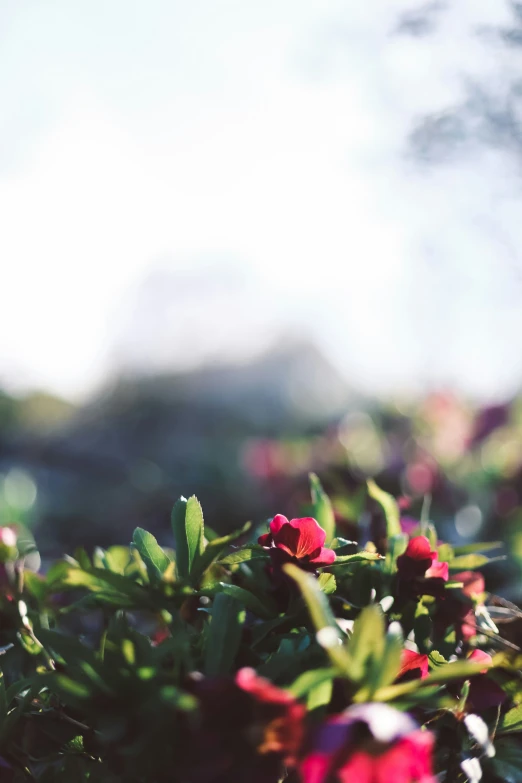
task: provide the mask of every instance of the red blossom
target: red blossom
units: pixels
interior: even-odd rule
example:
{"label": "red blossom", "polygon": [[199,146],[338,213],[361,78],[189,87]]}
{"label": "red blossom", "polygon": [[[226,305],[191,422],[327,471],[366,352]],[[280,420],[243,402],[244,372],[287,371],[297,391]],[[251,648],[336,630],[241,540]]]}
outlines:
{"label": "red blossom", "polygon": [[418,678],[423,679],[429,675],[429,660],[427,655],[415,652],[408,649],[404,649],[401,654],[401,663],[399,672],[396,679],[401,680],[417,679]]}
{"label": "red blossom", "polygon": [[409,716],[394,709],[388,705],[371,703],[349,708],[342,714],[328,720],[321,728],[311,751],[304,759],[301,765],[302,783],[395,783],[435,783],[431,761],[433,738],[429,732],[421,731]]}
{"label": "red blossom", "polygon": [[260,703],[263,703],[281,711],[281,715],[265,726],[262,742],[256,747],[259,754],[276,753],[283,757],[286,764],[292,766],[295,762],[303,734],[303,721],[305,709],[302,705],[297,703],[291,694],[275,686],[268,680],[257,675],[254,669],[246,667],[238,671],[235,678],[235,683],[244,691],[249,694]]}
{"label": "red blossom", "polygon": [[332,564],[336,558],[335,552],[331,549],[324,547],[326,534],[315,519],[308,517],[289,520],[283,515],[277,514],[270,523],[270,532],[259,537],[258,543],[271,551],[276,550],[283,554],[285,560],[296,559],[300,565],[313,564],[314,568]]}
{"label": "red blossom", "polygon": [[406,551],[398,557],[397,562],[398,572],[405,577],[423,577],[432,564],[437,558],[437,553],[431,549],[430,543],[427,537],[423,536],[416,536],[409,541]]}
{"label": "red blossom", "polygon": [[433,550],[427,537],[421,535],[411,538],[405,552],[397,558],[397,593],[404,598],[412,598],[422,595],[432,595],[443,599],[445,593],[444,584],[449,578],[449,571],[448,564],[437,561],[437,552]]}

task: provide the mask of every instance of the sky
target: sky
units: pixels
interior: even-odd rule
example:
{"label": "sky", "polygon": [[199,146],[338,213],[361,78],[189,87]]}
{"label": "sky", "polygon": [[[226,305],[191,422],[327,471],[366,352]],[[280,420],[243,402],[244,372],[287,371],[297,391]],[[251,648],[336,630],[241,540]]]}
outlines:
{"label": "sky", "polygon": [[408,137],[422,116],[460,104],[469,78],[501,91],[520,66],[518,51],[495,46],[483,32],[511,21],[508,4],[493,0],[428,4],[431,34],[418,37],[398,32],[400,18],[424,6],[399,0],[353,3],[334,0],[266,0],[262,3],[216,0],[75,0],[2,0],[0,7],[0,260],[3,288],[0,312],[0,384],[16,393],[40,387],[74,400],[83,400],[121,370],[151,371],[193,366],[202,361],[248,357],[288,335],[314,340],[354,387],[373,393],[421,392],[447,387],[484,400],[509,396],[522,386],[522,190],[518,162],[502,148],[465,146],[459,155],[428,167],[409,155]]}

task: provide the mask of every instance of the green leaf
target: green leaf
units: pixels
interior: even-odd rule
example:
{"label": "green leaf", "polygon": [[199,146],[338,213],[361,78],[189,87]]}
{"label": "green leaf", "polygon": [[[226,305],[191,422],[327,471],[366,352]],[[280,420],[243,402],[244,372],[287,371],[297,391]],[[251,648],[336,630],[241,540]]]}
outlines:
{"label": "green leaf", "polygon": [[186,525],[187,501],[182,495],[174,504],[171,516],[171,523],[175,542],[176,562],[178,573],[181,579],[188,580],[190,571],[189,552]]}
{"label": "green leaf", "polygon": [[330,547],[335,550],[337,555],[349,554],[349,550],[357,547],[357,542],[345,539],[338,536],[332,540],[330,544]]}
{"label": "green leaf", "polygon": [[245,619],[245,612],[242,603],[235,598],[224,593],[219,593],[214,600],[209,631],[206,641],[204,671],[207,676],[215,676],[227,674],[231,671],[240,644],[243,624]]}
{"label": "green leaf", "polygon": [[388,538],[388,551],[386,557],[386,572],[390,574],[394,573],[397,569],[396,565],[398,557],[404,553],[407,547],[409,538],[407,534],[399,533]]}
{"label": "green leaf", "polygon": [[247,590],[235,585],[220,582],[208,590],[202,590],[200,594],[213,596],[222,593],[237,599],[240,602],[248,609],[263,619],[272,619],[277,613],[277,607],[267,600],[264,602]]}
{"label": "green leaf", "polygon": [[509,738],[496,740],[495,747],[496,753],[494,758],[483,761],[483,765],[491,766],[494,770],[496,780],[500,780],[504,783],[522,783],[522,748],[519,742]]}
{"label": "green leaf", "polygon": [[421,680],[415,680],[385,687],[378,690],[374,696],[374,701],[389,701],[422,688],[429,688],[434,685],[441,685],[456,680],[466,679],[482,672],[488,666],[481,662],[476,662],[461,660],[439,666],[434,670],[425,678]]}
{"label": "green leaf", "polygon": [[228,545],[242,536],[251,528],[251,523],[247,522],[242,528],[219,538],[215,538],[213,541],[209,542],[203,552],[196,556],[194,564],[191,573],[191,577],[195,579],[199,578],[204,572]]}
{"label": "green leaf", "polygon": [[288,690],[298,699],[302,698],[314,689],[320,686],[325,682],[331,681],[336,675],[335,669],[330,668],[320,668],[307,671],[300,675],[292,684]]}
{"label": "green leaf", "polygon": [[401,535],[400,514],[398,505],[394,497],[387,493],[377,486],[373,480],[367,480],[367,486],[369,495],[373,499],[380,505],[384,513],[386,521],[387,537],[396,536]]}
{"label": "green leaf", "polygon": [[88,572],[76,567],[70,567],[64,572],[60,572],[58,581],[52,583],[53,589],[84,587],[105,601],[117,605],[121,608],[142,608],[151,607],[151,597],[145,589],[129,578],[105,569],[92,569]]}
{"label": "green leaf", "polygon": [[129,547],[116,545],[108,548],[105,553],[106,559],[109,567],[112,571],[123,575],[131,560],[131,552]]}
{"label": "green leaf", "polygon": [[133,542],[140,555],[145,563],[151,584],[156,584],[161,582],[164,573],[170,564],[171,560],[159,545],[155,537],[149,532],[137,526],[133,534]]}
{"label": "green leaf", "polygon": [[504,546],[503,542],[497,541],[491,542],[483,542],[473,543],[457,546],[453,547],[455,555],[462,555],[493,550]]}
{"label": "green leaf", "polygon": [[203,554],[205,548],[203,515],[200,503],[194,495],[187,500],[183,497],[179,498],[174,505],[171,517],[172,527],[175,541],[177,570],[181,579],[187,579],[191,577],[195,561]]}
{"label": "green leaf", "polygon": [[352,679],[358,682],[364,680],[371,659],[381,660],[384,652],[384,615],[379,605],[370,605],[363,609],[356,620],[347,647],[347,651],[350,658]]}
{"label": "green leaf", "polygon": [[325,530],[326,534],[325,543],[328,545],[335,536],[335,518],[332,504],[328,496],[323,489],[320,481],[315,473],[309,473],[312,500],[313,514],[319,525]]}
{"label": "green leaf", "polygon": [[257,559],[267,559],[269,556],[267,552],[263,547],[256,545],[248,545],[243,548],[239,549],[224,557],[217,562],[221,565],[235,565]]}
{"label": "green leaf", "polygon": [[325,707],[330,703],[332,697],[333,685],[332,679],[326,679],[309,690],[307,698],[307,708],[308,712]]}
{"label": "green leaf", "polygon": [[318,584],[320,588],[325,594],[329,595],[334,593],[336,589],[336,582],[334,574],[324,572],[320,574],[318,580]]}
{"label": "green leaf", "polygon": [[474,554],[463,555],[455,557],[449,564],[449,569],[453,571],[472,570],[482,567],[491,561],[487,556],[480,554],[472,553]]}
{"label": "green leaf", "polygon": [[187,504],[185,520],[189,559],[189,566],[190,572],[196,558],[203,553],[205,547],[204,534],[204,524],[202,508],[195,494],[188,499]]}
{"label": "green leaf", "polygon": [[[350,658],[342,645],[337,641],[344,636],[332,613],[327,597],[321,590],[315,577],[292,564],[285,564],[282,569],[298,584],[305,601],[313,624],[317,632],[323,632],[322,636],[317,635],[318,641],[324,648],[330,659],[343,675],[351,679]],[[326,635],[323,630],[328,629]]]}
{"label": "green leaf", "polygon": [[385,560],[384,556],[373,552],[362,551],[352,554],[339,556],[332,564],[327,566],[328,569],[337,567],[343,565],[365,561],[370,562],[375,562]]}
{"label": "green leaf", "polygon": [[518,705],[507,712],[500,718],[497,729],[497,734],[505,734],[515,732],[522,732],[522,705]]}

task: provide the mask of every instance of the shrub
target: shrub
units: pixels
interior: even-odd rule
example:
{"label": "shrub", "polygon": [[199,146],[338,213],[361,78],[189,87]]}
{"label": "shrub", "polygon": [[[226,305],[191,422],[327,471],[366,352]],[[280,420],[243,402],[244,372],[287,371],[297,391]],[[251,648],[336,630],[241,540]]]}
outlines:
{"label": "shrub", "polygon": [[[522,780],[522,653],[496,628],[482,573],[493,543],[453,547],[439,540],[430,521],[401,521],[398,502],[369,481],[366,501],[381,513],[387,535],[361,532],[361,543],[345,540],[336,529],[332,507],[316,476],[311,477],[311,503],[304,517],[290,520],[280,514],[254,529],[250,524],[222,538],[206,528],[198,499],[178,500],[171,516],[176,551],[162,548],[150,533],[136,528],[131,545],[87,552],[80,549],[38,574],[34,540],[19,526],[0,529],[1,588],[0,781],[134,783],[275,783],[279,781],[388,783]],[[506,620],[521,617],[518,608],[505,604],[495,611]]]}

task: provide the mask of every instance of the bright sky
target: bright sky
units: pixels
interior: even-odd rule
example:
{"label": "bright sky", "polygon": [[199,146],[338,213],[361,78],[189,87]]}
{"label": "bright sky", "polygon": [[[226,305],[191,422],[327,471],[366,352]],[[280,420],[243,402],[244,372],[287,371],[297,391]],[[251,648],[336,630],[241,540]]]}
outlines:
{"label": "bright sky", "polygon": [[0,257],[3,291],[0,313],[0,381],[12,390],[40,387],[81,399],[121,367],[164,368],[218,356],[245,355],[286,331],[313,337],[357,387],[381,392],[449,386],[480,396],[509,395],[522,382],[522,185],[512,160],[498,152],[478,153],[427,171],[406,158],[407,136],[416,118],[461,100],[463,74],[501,85],[517,62],[473,35],[473,28],[510,19],[500,0],[462,0],[438,17],[436,32],[426,39],[393,34],[400,12],[411,7],[403,0],[350,3],[333,0],[265,0],[261,3],[219,0],[37,0],[1,0],[0,9]]}

